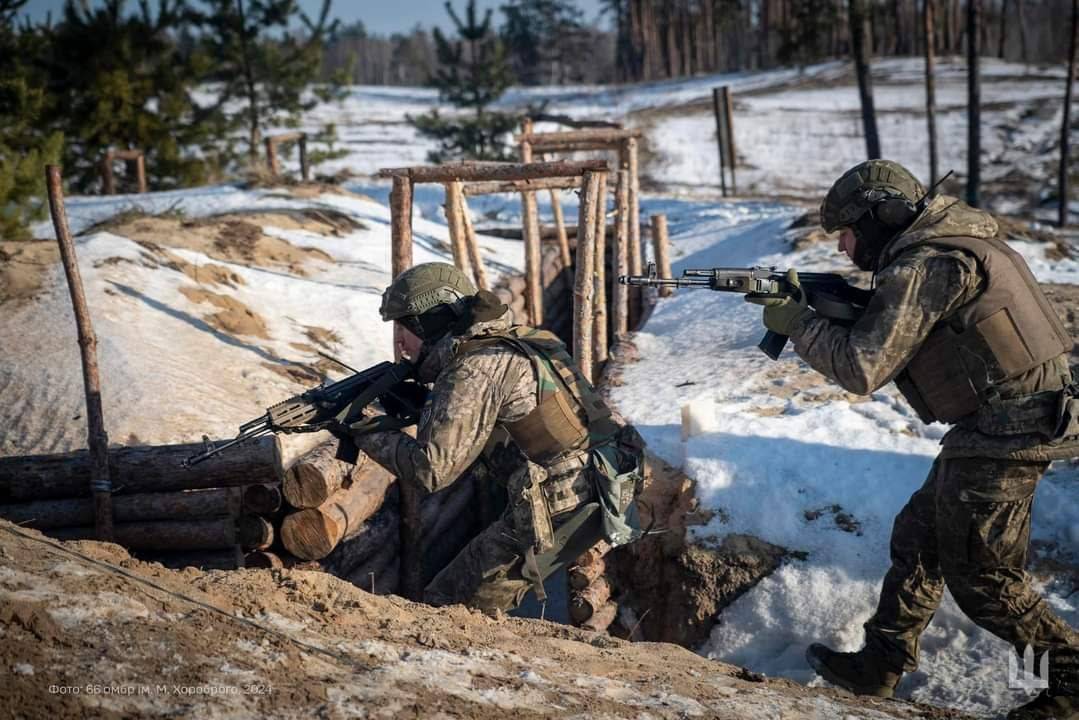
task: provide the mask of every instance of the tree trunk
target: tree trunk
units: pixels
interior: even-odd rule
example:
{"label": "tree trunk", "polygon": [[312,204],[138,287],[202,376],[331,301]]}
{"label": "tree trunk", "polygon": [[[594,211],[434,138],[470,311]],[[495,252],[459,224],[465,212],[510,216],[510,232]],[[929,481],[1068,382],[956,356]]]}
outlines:
{"label": "tree trunk", "polygon": [[849,0],[848,7],[852,50],[858,81],[867,154],[868,159],[880,158],[881,154],[873,101],[872,85],[868,55],[865,43],[865,29],[866,21],[864,0]]}
{"label": "tree trunk", "polygon": [[324,504],[316,508],[307,508],[287,516],[282,523],[281,534],[283,544],[292,554],[302,559],[313,560],[324,558],[343,540],[359,532],[364,522],[374,514],[382,504],[387,490],[396,479],[376,463],[368,463],[362,472],[354,477],[351,486],[337,490]]}
{"label": "tree trunk", "polygon": [[[119,447],[109,448],[108,459],[114,495],[237,486],[263,482],[280,482],[282,475],[279,444],[274,436],[266,436],[240,445],[207,460],[192,468],[183,468],[180,463],[205,448],[201,443],[172,445]],[[56,498],[84,497],[89,494],[90,457],[86,450],[60,454],[0,457],[0,502],[12,502]]]}
{"label": "tree trunk", "polygon": [[1077,41],[1079,41],[1079,0],[1072,0],[1071,29],[1071,34],[1069,46],[1069,57],[1067,81],[1062,122],[1058,192],[1060,204],[1058,218],[1058,225],[1063,228],[1068,224],[1069,212],[1069,146],[1070,124],[1070,109],[1072,98],[1074,78],[1076,73]]}
{"label": "tree trunk", "polygon": [[973,207],[979,207],[980,163],[980,88],[979,65],[981,10],[981,0],[968,0],[967,9],[968,106],[968,172],[966,194],[966,203]]}
{"label": "tree trunk", "polygon": [[936,184],[938,173],[938,163],[937,140],[935,126],[935,91],[934,68],[935,61],[934,52],[935,35],[934,0],[924,0],[924,14],[923,18],[925,37],[925,73],[926,95],[926,110],[929,156],[930,174],[928,186],[931,187]]}
{"label": "tree trunk", "polygon": [[[225,518],[182,521],[163,521],[120,523],[115,524],[115,542],[131,550],[169,551],[178,550],[210,550],[231,548],[237,544],[236,522],[231,518]],[[47,534],[62,540],[85,540],[94,539],[94,530],[91,526],[52,529]]]}
{"label": "tree trunk", "polygon": [[[158,520],[185,520],[221,516],[228,513],[230,488],[215,489],[184,492],[138,494],[114,497],[113,502],[114,520],[119,523]],[[15,504],[0,505],[0,517],[16,524],[41,530],[91,525],[94,521],[94,504],[91,498],[47,500]]]}
{"label": "tree trunk", "polygon": [[1001,9],[999,21],[999,39],[998,58],[1004,59],[1005,55],[1007,32],[1006,33],[1007,23],[1007,16],[1008,0],[1001,0]]}
{"label": "tree trunk", "polygon": [[1020,54],[1021,60],[1025,65],[1029,59],[1028,54],[1027,33],[1024,6],[1024,0],[1016,0],[1016,11],[1019,27],[1020,49]]}
{"label": "tree trunk", "polygon": [[367,456],[361,453],[357,465],[336,458],[341,442],[335,438],[318,446],[302,456],[285,472],[282,488],[286,500],[294,507],[299,509],[317,507],[323,504],[339,489],[350,482],[353,475],[367,464]]}

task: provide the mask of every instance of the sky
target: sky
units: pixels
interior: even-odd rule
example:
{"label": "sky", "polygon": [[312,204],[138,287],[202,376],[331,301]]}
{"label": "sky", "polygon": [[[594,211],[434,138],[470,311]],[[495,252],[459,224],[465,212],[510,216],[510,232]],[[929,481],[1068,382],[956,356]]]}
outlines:
{"label": "sky", "polygon": [[[445,12],[443,0],[399,0],[389,3],[384,0],[334,0],[330,13],[340,19],[343,25],[361,20],[370,33],[383,35],[407,31],[419,24],[428,27],[433,25],[448,26],[452,23]],[[25,7],[26,14],[35,20],[43,20],[50,11],[55,19],[59,16],[64,0],[30,0]],[[577,6],[583,11],[586,21],[593,22],[598,18],[601,7],[600,0],[577,0]],[[495,23],[501,23],[501,14],[496,11],[506,0],[477,0],[477,8],[482,9],[491,8],[496,10]],[[321,6],[321,0],[299,0],[300,6],[311,15],[316,15]],[[453,0],[454,7],[461,12],[465,6],[466,0]],[[129,5],[133,10],[138,4],[132,0]],[[603,25],[608,24],[605,17]]]}

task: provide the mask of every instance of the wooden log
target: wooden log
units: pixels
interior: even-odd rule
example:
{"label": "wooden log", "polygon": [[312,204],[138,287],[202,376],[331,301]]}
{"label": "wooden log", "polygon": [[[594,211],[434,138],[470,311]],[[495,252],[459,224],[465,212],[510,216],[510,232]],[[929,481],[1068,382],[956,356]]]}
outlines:
{"label": "wooden log", "polygon": [[277,569],[284,568],[285,564],[281,557],[274,553],[266,551],[253,551],[245,554],[244,559],[244,565],[246,568],[269,569]]}
{"label": "wooden log", "polygon": [[414,183],[442,183],[453,180],[470,181],[508,181],[550,177],[582,176],[585,172],[607,170],[606,160],[565,161],[560,160],[541,163],[452,163],[434,166],[420,166],[397,168],[385,168],[378,171],[378,177],[403,177]]}
{"label": "wooden log", "polygon": [[593,375],[592,343],[594,278],[595,218],[600,173],[590,172],[583,177],[578,226],[585,230],[577,245],[577,252],[575,266],[574,303],[573,317],[574,321],[573,343],[574,347],[574,358],[586,378],[590,381]]}
{"label": "wooden log", "polygon": [[246,566],[244,556],[237,553],[231,549],[211,550],[141,552],[137,552],[137,558],[146,562],[156,562],[168,568],[178,570],[189,567],[205,570],[231,570],[240,569]]}
{"label": "wooden log", "polygon": [[[114,525],[115,542],[133,550],[167,551],[174,550],[203,550],[230,549],[237,544],[237,533],[236,524],[232,518],[223,518],[179,521],[158,521],[119,523]],[[54,528],[46,533],[61,540],[83,540],[94,539],[94,531],[92,527]]]}
{"label": "wooden log", "polygon": [[113,168],[114,156],[111,150],[105,153],[101,161],[102,185],[102,194],[107,195],[112,195],[116,193],[114,170]]}
{"label": "wooden log", "polygon": [[726,142],[726,127],[725,125],[726,119],[722,109],[721,89],[715,86],[712,90],[712,100],[713,112],[716,129],[716,137],[718,149],[721,196],[727,197],[726,176],[725,168],[726,164],[725,148]]}
{"label": "wooden log", "polygon": [[365,521],[373,515],[383,503],[386,491],[396,478],[375,463],[368,463],[359,475],[355,476],[350,486],[336,491],[327,502],[316,508],[307,508],[286,516],[281,526],[281,536],[283,544],[293,555],[306,560],[316,560],[326,557],[338,543],[359,531]]}
{"label": "wooden log", "polygon": [[533,147],[536,152],[565,155],[570,153],[581,152],[611,151],[619,148],[624,141],[595,141],[586,140],[582,141],[568,141],[535,143]]}
{"label": "wooden log", "polygon": [[301,171],[301,179],[306,182],[310,179],[310,172],[307,149],[307,137],[305,133],[301,133],[298,141],[299,155],[299,159]]}
{"label": "wooden log", "polygon": [[239,541],[244,550],[266,550],[274,543],[274,526],[267,520],[260,516],[252,514],[246,514],[239,518],[238,525]]}
{"label": "wooden log", "polygon": [[[654,253],[658,272],[661,277],[671,277],[671,270],[669,256],[669,241],[666,214],[653,214],[651,219]],[[673,295],[674,289],[669,287],[660,287],[658,293],[661,298]]]}
{"label": "wooden log", "polygon": [[382,507],[351,537],[339,543],[335,549],[318,563],[325,571],[345,579],[358,567],[367,562],[389,545],[396,547],[398,543],[398,531],[400,520],[398,501],[396,495],[392,500],[388,498]]}
{"label": "wooden log", "polygon": [[723,86],[723,102],[726,119],[727,137],[727,160],[731,175],[731,190],[732,194],[737,194],[735,169],[737,163],[735,143],[734,138],[733,115],[733,100],[730,86]]}
{"label": "wooden log", "polygon": [[462,218],[464,225],[466,246],[468,251],[469,261],[473,271],[473,278],[478,290],[487,290],[489,285],[476,234],[466,200],[462,194],[459,200],[462,211]]}
{"label": "wooden log", "polygon": [[[546,113],[536,113],[531,115],[529,119],[530,123],[541,122],[549,122],[563,125],[577,129],[590,128],[602,128],[621,129],[622,125],[617,122],[598,120],[578,120],[566,115]],[[522,122],[522,134],[532,133],[531,125],[526,131]]]}
{"label": "wooden log", "polygon": [[267,159],[267,165],[268,171],[271,177],[276,177],[279,173],[279,167],[276,149],[276,143],[273,137],[267,137],[264,141]]}
{"label": "wooden log", "polygon": [[[639,184],[638,161],[638,145],[636,139],[631,138],[626,141],[626,150],[627,168],[629,176],[629,207],[628,211],[629,227],[629,251],[630,273],[636,275],[641,274],[643,267],[639,215]],[[631,287],[629,295],[630,299],[630,308],[629,323],[631,328],[636,329],[642,316],[642,304],[643,294],[640,287]]]}
{"label": "wooden log", "polygon": [[100,381],[96,354],[97,340],[93,330],[65,208],[60,167],[56,165],[46,165],[47,194],[53,223],[73,307],[81,355],[87,416],[89,456],[90,460],[89,486],[94,499],[96,535],[99,540],[111,541],[113,533],[112,506],[111,502],[112,484],[108,459],[108,440],[103,417]]}
{"label": "wooden log", "polygon": [[575,624],[580,624],[588,620],[598,610],[603,607],[610,598],[610,588],[606,580],[601,577],[583,590],[572,592],[570,600],[570,615]]}
{"label": "wooden log", "polygon": [[[616,227],[612,252],[612,273],[615,279],[628,274],[628,231],[629,225],[628,210],[629,206],[628,197],[629,189],[628,170],[619,169],[616,190]],[[612,329],[616,344],[629,332],[628,318],[629,287],[615,281],[612,285]]]}
{"label": "wooden log", "polygon": [[[554,227],[558,244],[562,267],[567,271],[572,268],[572,258],[569,245],[567,230],[565,225],[563,213],[559,197],[556,191],[552,190],[550,193],[550,199],[554,220]],[[541,228],[541,240],[543,237],[544,228]]]}
{"label": "wooden log", "polygon": [[460,181],[453,181],[444,184],[445,198],[444,209],[449,232],[453,263],[463,273],[468,274],[466,242],[464,221],[462,217],[463,194]]}
{"label": "wooden log", "polygon": [[[128,494],[237,486],[263,482],[279,482],[283,476],[279,445],[275,437],[267,436],[244,443],[204,461],[193,468],[183,468],[180,463],[204,449],[203,443],[153,446],[114,447],[108,449],[108,468],[115,494]],[[54,498],[80,497],[89,495],[87,482],[92,470],[90,455],[86,450],[60,454],[0,457],[0,502],[14,502]]]}
{"label": "wooden log", "polygon": [[[219,516],[229,513],[229,488],[166,493],[148,493],[113,497],[113,517],[115,522],[129,522],[159,520],[185,520]],[[0,517],[16,524],[41,530],[56,528],[84,526],[94,523],[94,506],[92,498],[73,498],[0,505]]]}
{"label": "wooden log", "polygon": [[282,491],[280,485],[262,484],[256,484],[245,487],[243,493],[243,507],[246,512],[266,516],[272,516],[279,512],[283,506]]}
{"label": "wooden log", "polygon": [[602,561],[605,556],[612,548],[610,544],[604,540],[600,540],[588,550],[580,555],[575,562],[575,566],[588,567]]}
{"label": "wooden log", "polygon": [[568,573],[569,581],[571,588],[575,590],[582,590],[586,588],[603,575],[606,569],[605,561],[600,557],[597,561],[586,566],[576,565],[571,568]]}
{"label": "wooden log", "polygon": [[522,217],[525,247],[525,276],[527,285],[526,300],[529,313],[529,324],[536,328],[540,327],[543,321],[541,268],[540,261],[540,242],[538,215],[538,211],[534,192],[528,191],[522,193]]}
{"label": "wooden log", "polygon": [[360,452],[356,465],[337,458],[340,442],[335,438],[320,445],[298,458],[283,475],[282,491],[289,504],[298,509],[317,507],[326,502],[337,490],[351,482],[352,476],[366,465],[368,457]]}
{"label": "wooden log", "polygon": [[573,130],[567,131],[519,134],[514,139],[515,143],[529,142],[534,148],[540,144],[544,144],[564,142],[582,142],[586,141],[601,142],[617,142],[629,139],[636,139],[643,136],[643,131],[639,129],[603,129]]}
{"label": "wooden log", "polygon": [[547,190],[553,191],[578,189],[580,182],[579,177],[575,176],[568,177],[538,178],[525,180],[504,182],[479,182],[467,183],[463,185],[463,192],[465,196],[473,196],[503,193],[517,193],[530,190],[534,191]]}
{"label": "wooden log", "polygon": [[[391,217],[391,276],[395,278],[413,265],[412,213],[413,199],[413,188],[412,183],[407,176],[394,176],[390,195]],[[402,329],[398,323],[393,324],[393,350],[395,360],[401,360],[403,349],[401,333]]]}
{"label": "wooden log", "polygon": [[583,629],[595,632],[606,632],[609,627],[614,621],[617,615],[618,606],[615,602],[608,601],[591,615],[588,619],[582,622],[580,626]]}
{"label": "wooden log", "polygon": [[142,194],[147,192],[147,183],[145,167],[145,157],[142,152],[139,152],[138,157],[134,159],[135,171],[137,187],[137,192]]}
{"label": "wooden log", "polygon": [[594,362],[599,365],[607,361],[608,355],[608,347],[606,287],[606,228],[607,192],[606,173],[602,173],[598,185],[597,198],[594,261],[594,308],[593,312],[594,322],[593,332]]}

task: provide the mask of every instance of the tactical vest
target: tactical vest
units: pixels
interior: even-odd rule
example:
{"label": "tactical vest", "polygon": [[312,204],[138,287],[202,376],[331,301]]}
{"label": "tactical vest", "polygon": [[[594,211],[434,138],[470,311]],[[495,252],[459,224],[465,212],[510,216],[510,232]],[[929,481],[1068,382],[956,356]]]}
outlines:
{"label": "tactical vest", "polygon": [[901,239],[886,249],[888,263],[906,251],[926,244],[945,249],[960,249],[973,255],[986,282],[982,292],[947,318],[939,321],[910,362],[895,380],[898,388],[923,421],[952,423],[973,413],[995,396],[994,387],[1018,376],[1070,350],[1073,343],[1065,328],[1051,307],[1022,257],[999,238],[951,236]]}
{"label": "tactical vest", "polygon": [[505,331],[487,333],[464,341],[456,350],[459,354],[502,343],[509,345],[528,357],[538,381],[537,406],[522,418],[502,425],[526,458],[547,470],[549,478],[541,484],[551,515],[573,508],[590,499],[594,493],[586,473],[578,472],[589,463],[586,450],[614,438],[621,428],[611,419],[610,410],[577,368],[562,342],[552,333],[523,326],[513,326]]}

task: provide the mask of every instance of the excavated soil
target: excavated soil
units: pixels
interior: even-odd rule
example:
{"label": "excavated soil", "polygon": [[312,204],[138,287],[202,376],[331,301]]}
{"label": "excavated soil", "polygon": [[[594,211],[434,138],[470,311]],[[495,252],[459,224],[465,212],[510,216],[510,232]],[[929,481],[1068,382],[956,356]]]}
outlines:
{"label": "excavated soil", "polygon": [[704,658],[671,644],[633,643],[548,622],[487,616],[460,606],[437,609],[396,598],[375,596],[325,573],[299,570],[175,571],[134,560],[115,545],[90,542],[58,544],[0,520],[0,668],[4,715],[29,718],[82,717],[381,717],[442,718],[637,717],[742,719],[752,717],[958,718],[958,713],[900,702],[851,698],[833,690],[808,688],[783,680],[773,680]]}

